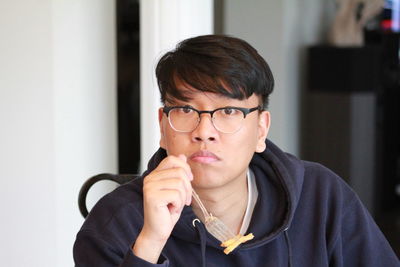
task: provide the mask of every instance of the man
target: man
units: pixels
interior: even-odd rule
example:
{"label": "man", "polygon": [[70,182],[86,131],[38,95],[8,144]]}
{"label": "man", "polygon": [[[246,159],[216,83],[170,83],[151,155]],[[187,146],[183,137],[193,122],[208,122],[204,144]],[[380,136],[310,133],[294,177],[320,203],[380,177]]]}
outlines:
{"label": "man", "polygon": [[[227,36],[209,35],[188,39],[180,43],[174,51],[169,52],[160,59],[156,71],[163,107],[158,111],[161,136],[160,147],[148,164],[148,169],[142,177],[120,187],[105,197],[94,207],[79,233],[74,248],[76,266],[304,266],[400,266],[397,258],[365,208],[351,189],[336,175],[319,164],[302,161],[282,151],[267,139],[271,116],[267,110],[268,100],[274,83],[272,74],[265,60],[245,41]],[[220,220],[224,232],[228,231],[234,234],[223,239],[209,227],[208,213]],[[196,192],[201,201],[193,201]]]}

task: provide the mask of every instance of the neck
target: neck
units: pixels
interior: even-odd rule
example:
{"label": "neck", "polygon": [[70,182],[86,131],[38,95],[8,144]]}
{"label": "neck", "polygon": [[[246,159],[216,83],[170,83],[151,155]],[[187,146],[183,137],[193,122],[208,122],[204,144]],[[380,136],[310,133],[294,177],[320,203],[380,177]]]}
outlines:
{"label": "neck", "polygon": [[[217,217],[235,233],[239,233],[247,205],[248,199],[247,178],[246,172],[230,183],[220,188],[206,189],[195,189],[201,200],[208,212]],[[204,216],[200,208],[197,203],[193,200],[192,205],[194,213],[204,222]]]}

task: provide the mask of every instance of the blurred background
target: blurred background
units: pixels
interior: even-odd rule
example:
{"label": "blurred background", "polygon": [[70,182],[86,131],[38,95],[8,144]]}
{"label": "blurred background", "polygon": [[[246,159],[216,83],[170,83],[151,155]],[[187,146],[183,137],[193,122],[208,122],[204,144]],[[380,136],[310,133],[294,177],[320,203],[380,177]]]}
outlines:
{"label": "blurred background", "polygon": [[[382,1],[382,8],[362,28],[363,39],[361,44],[334,45],[329,38],[339,7],[334,0],[275,1],[271,0],[108,0],[15,0],[0,2],[0,121],[0,207],[2,212],[0,254],[3,266],[73,266],[72,249],[76,234],[83,222],[77,203],[78,192],[86,179],[98,173],[139,173],[145,169],[147,160],[158,147],[157,110],[161,103],[153,71],[158,58],[180,40],[196,35],[214,33],[230,34],[244,39],[254,46],[267,61],[276,79],[276,86],[271,98],[272,127],[269,138],[284,150],[304,159],[321,162],[336,172],[352,186],[370,211],[396,251],[400,255],[400,117],[399,104],[400,98],[399,32],[400,1]],[[89,208],[104,194],[116,186],[105,182],[97,185],[89,192],[88,203]],[[368,3],[360,1],[354,15],[358,20]]]}

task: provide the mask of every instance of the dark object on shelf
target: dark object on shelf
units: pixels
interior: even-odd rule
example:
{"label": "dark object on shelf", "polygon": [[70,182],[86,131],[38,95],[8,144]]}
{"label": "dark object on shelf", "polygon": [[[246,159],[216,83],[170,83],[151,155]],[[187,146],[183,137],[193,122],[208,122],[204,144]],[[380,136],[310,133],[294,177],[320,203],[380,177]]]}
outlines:
{"label": "dark object on shelf", "polygon": [[308,49],[308,89],[313,91],[328,92],[364,92],[373,91],[377,89],[380,83],[379,76],[381,60],[380,58],[381,50],[379,46],[351,47],[315,46]]}
{"label": "dark object on shelf", "polygon": [[304,96],[304,107],[302,127],[302,146],[301,150],[303,158],[323,163],[343,177],[355,190],[369,209],[376,217],[400,210],[400,106],[400,33],[391,33],[374,32],[367,35],[370,44],[364,47],[341,47],[315,46],[308,49],[308,84]]}
{"label": "dark object on shelf", "polygon": [[375,180],[376,163],[377,157],[375,152],[376,122],[376,95],[372,92],[339,92],[311,91],[306,95],[302,126],[302,138],[301,157],[306,160],[319,162],[332,170],[345,180],[357,193],[370,212],[374,213],[376,202]]}
{"label": "dark object on shelf", "polygon": [[119,174],[115,174],[103,173],[104,174],[99,174],[89,178],[82,186],[79,193],[78,200],[78,204],[80,212],[84,218],[86,218],[89,212],[88,212],[86,204],[86,200],[87,194],[91,187],[97,182],[106,180],[115,182],[121,185],[130,181],[134,179],[140,175],[125,174],[123,175]]}
{"label": "dark object on shelf", "polygon": [[379,163],[378,178],[381,181],[378,188],[381,192],[380,205],[380,210],[390,212],[394,210],[400,213],[400,193],[398,189],[400,184],[400,100],[400,33],[384,33],[382,36],[382,84],[379,94],[379,100],[377,105],[379,109],[378,134],[378,150],[381,160]]}

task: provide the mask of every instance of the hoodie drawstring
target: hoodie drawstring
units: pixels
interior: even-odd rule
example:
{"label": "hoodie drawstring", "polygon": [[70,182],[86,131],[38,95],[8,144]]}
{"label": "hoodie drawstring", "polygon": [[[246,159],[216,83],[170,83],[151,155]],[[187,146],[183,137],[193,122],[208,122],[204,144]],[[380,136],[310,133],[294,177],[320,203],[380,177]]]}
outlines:
{"label": "hoodie drawstring", "polygon": [[[192,222],[193,225],[197,231],[197,232],[199,236],[201,249],[202,267],[206,267],[206,231],[204,226],[200,221],[200,220],[196,218]],[[284,231],[285,240],[287,245],[288,253],[288,267],[293,267],[292,262],[292,252],[290,240],[288,232],[288,228],[287,227]]]}
{"label": "hoodie drawstring", "polygon": [[206,231],[203,224],[201,223],[199,219],[194,219],[192,222],[193,225],[196,229],[199,236],[201,248],[202,267],[206,267],[206,245]]}
{"label": "hoodie drawstring", "polygon": [[288,228],[284,229],[284,234],[288,249],[288,267],[292,267],[292,253],[290,239],[288,233]]}

